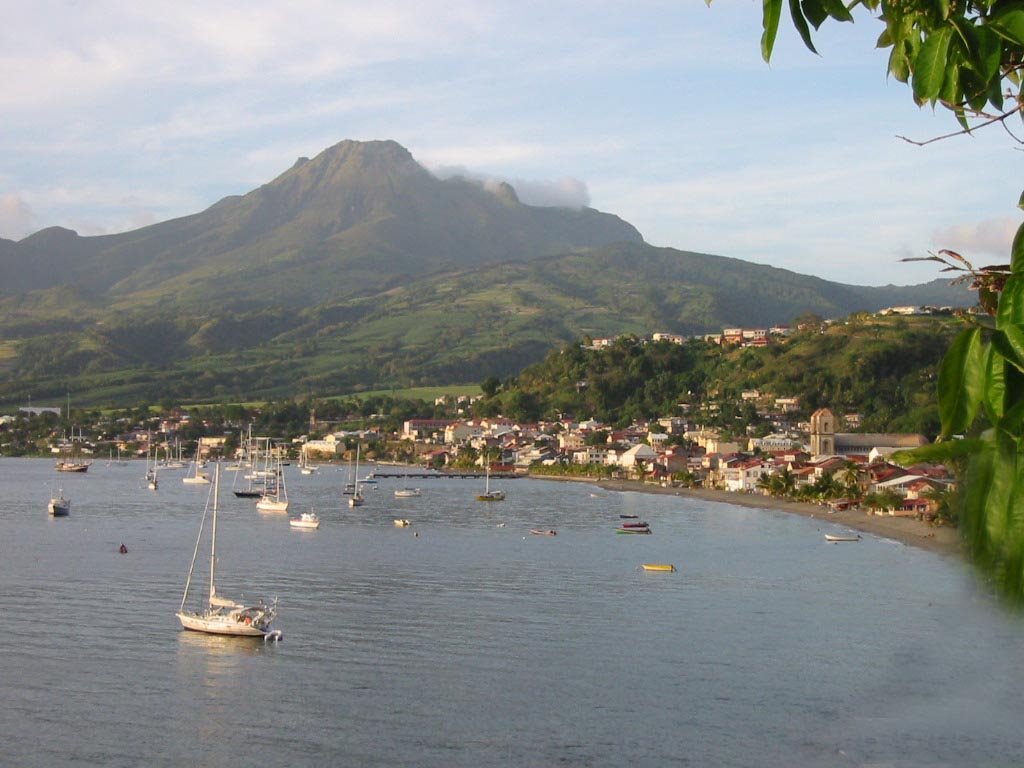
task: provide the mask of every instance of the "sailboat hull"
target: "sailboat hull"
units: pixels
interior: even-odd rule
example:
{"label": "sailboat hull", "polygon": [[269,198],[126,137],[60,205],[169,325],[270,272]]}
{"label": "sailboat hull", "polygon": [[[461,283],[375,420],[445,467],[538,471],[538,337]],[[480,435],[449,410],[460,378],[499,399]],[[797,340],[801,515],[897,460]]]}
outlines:
{"label": "sailboat hull", "polygon": [[252,623],[248,624],[229,615],[221,614],[208,614],[204,615],[186,611],[178,611],[177,616],[183,628],[187,630],[219,635],[245,637],[264,637],[272,630],[268,628],[263,628]]}
{"label": "sailboat hull", "polygon": [[289,503],[286,501],[279,501],[268,498],[261,498],[256,505],[257,511],[268,512],[287,512]]}

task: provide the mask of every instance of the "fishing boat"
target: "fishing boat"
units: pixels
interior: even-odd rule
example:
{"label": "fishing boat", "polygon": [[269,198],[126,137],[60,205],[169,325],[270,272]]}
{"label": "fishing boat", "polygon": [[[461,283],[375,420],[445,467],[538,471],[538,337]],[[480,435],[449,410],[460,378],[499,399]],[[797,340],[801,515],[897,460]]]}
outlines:
{"label": "fishing boat", "polygon": [[649,524],[646,522],[625,522],[627,523],[622,523],[621,527],[626,528],[649,528]]}
{"label": "fishing boat", "polygon": [[318,529],[320,525],[320,519],[314,511],[307,513],[302,513],[299,518],[292,518],[289,522],[290,526],[294,528],[313,530]]}
{"label": "fishing boat", "polygon": [[394,490],[394,496],[399,498],[420,497],[422,491],[418,488],[404,488]]}
{"label": "fishing boat", "polygon": [[553,529],[531,529],[530,532],[532,535],[545,536],[557,536],[557,531]]}
{"label": "fishing boat", "polygon": [[[241,637],[259,637],[265,640],[280,640],[283,636],[280,630],[273,629],[271,625],[276,613],[276,600],[269,605],[262,601],[255,604],[240,603],[218,595],[215,584],[217,559],[217,521],[220,469],[218,464],[215,469],[212,487],[203,511],[199,532],[181,603],[176,615],[184,629],[211,634]],[[197,609],[187,609],[192,589],[193,577],[208,516],[211,520],[210,533],[210,565],[208,594]]]}
{"label": "fishing boat", "polygon": [[506,500],[504,491],[498,490],[491,490],[489,486],[490,465],[490,461],[485,461],[485,492],[477,495],[476,500],[486,502],[493,502]]}
{"label": "fishing boat", "polygon": [[824,536],[826,541],[833,543],[844,542],[855,542],[861,539],[861,535],[847,535],[825,534]]}
{"label": "fishing boat", "polygon": [[676,570],[675,566],[671,564],[644,563],[642,566],[643,570],[647,571],[670,572],[675,572]]}
{"label": "fishing boat", "polygon": [[57,517],[68,516],[70,512],[71,501],[63,496],[63,489],[59,489],[57,496],[50,498],[48,505],[48,512],[50,516]]}
{"label": "fishing boat", "polygon": [[638,528],[629,528],[624,526],[616,529],[616,534],[650,534],[651,532],[650,527]]}

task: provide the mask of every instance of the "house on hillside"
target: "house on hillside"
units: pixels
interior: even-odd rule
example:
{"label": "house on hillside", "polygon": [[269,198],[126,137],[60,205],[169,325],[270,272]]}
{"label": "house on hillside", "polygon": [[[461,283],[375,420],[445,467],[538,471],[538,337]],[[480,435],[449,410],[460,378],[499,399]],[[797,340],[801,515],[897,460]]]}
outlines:
{"label": "house on hillside", "polygon": [[649,470],[658,458],[658,453],[648,445],[640,443],[618,455],[616,462],[618,466],[631,471],[637,469],[641,464]]}

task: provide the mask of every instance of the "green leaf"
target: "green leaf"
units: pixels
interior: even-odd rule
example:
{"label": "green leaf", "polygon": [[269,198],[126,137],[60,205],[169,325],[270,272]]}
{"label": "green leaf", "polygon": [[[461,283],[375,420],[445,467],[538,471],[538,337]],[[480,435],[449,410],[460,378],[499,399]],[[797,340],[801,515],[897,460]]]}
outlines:
{"label": "green leaf", "polygon": [[1011,365],[1024,372],[1024,330],[1017,326],[1010,325],[998,330],[992,334],[992,342],[997,352],[1003,356]]}
{"label": "green leaf", "polygon": [[985,570],[989,570],[991,562],[990,543],[986,526],[986,512],[993,487],[992,479],[995,473],[996,446],[993,432],[984,442],[984,448],[974,453],[970,458],[962,484],[962,493],[960,503],[959,518],[969,556]]}
{"label": "green leaf", "polygon": [[987,26],[1003,38],[1018,46],[1024,45],[1024,9],[1016,8],[1011,8],[1001,13],[997,11],[988,21]]}
{"label": "green leaf", "polygon": [[834,19],[841,22],[853,22],[853,17],[846,5],[840,0],[819,0],[820,5],[824,8],[828,15]]}
{"label": "green leaf", "polygon": [[985,383],[982,403],[988,420],[994,424],[1002,418],[1005,409],[1007,386],[1007,365],[1004,357],[997,353],[992,345],[988,344],[984,347],[985,352],[984,373]]}
{"label": "green leaf", "polygon": [[910,450],[903,450],[893,453],[890,458],[895,462],[901,465],[906,466],[917,463],[944,463],[953,461],[979,451],[984,447],[984,441],[973,439],[957,439],[934,443]]}
{"label": "green leaf", "polygon": [[960,333],[951,345],[940,366],[938,386],[939,406],[943,437],[965,432],[973,423],[982,399],[984,383],[985,357],[980,328],[970,328]]}
{"label": "green leaf", "polygon": [[972,49],[973,58],[972,62],[978,75],[987,82],[998,79],[1002,47],[1002,42],[993,31],[986,27],[975,27],[976,47]]}
{"label": "green leaf", "polygon": [[[1022,223],[1015,234],[1011,248],[1011,272],[1015,275],[1024,273],[1024,223]],[[1024,196],[1021,200],[1024,201]]]}
{"label": "green leaf", "polygon": [[803,13],[807,20],[815,29],[819,29],[821,24],[829,17],[829,13],[825,8],[822,0],[802,0],[801,5]]}
{"label": "green leaf", "polygon": [[905,83],[909,81],[910,75],[910,61],[900,46],[894,46],[890,53],[888,64],[889,71],[897,81]]}
{"label": "green leaf", "polygon": [[1010,325],[1024,325],[1024,273],[1014,273],[1006,282],[1000,294],[996,317],[997,328],[1003,329]]}
{"label": "green leaf", "polygon": [[789,0],[790,13],[793,23],[801,37],[806,47],[813,52],[818,53],[814,47],[809,27],[803,13],[799,0]]}
{"label": "green leaf", "polygon": [[1005,539],[1009,520],[1009,508],[1012,502],[1017,465],[1016,446],[1010,439],[997,439],[997,445],[992,457],[992,475],[989,481],[990,485],[985,507],[981,512],[984,517],[984,528],[987,539],[986,550],[992,555],[997,554],[1000,548],[999,544]]}
{"label": "green leaf", "polygon": [[769,62],[777,35],[779,23],[781,16],[782,4],[782,0],[763,0],[763,32],[761,42],[762,55],[765,62]]}
{"label": "green leaf", "polygon": [[914,58],[912,70],[913,72],[912,85],[915,98],[920,102],[928,101],[934,104],[939,95],[946,77],[950,41],[952,34],[952,28],[947,26],[932,32],[924,42],[920,50]]}

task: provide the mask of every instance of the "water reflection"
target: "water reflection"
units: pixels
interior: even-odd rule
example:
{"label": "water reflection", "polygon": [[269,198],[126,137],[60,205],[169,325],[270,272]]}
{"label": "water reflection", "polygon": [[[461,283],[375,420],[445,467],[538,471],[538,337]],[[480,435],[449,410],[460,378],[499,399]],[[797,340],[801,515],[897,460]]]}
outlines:
{"label": "water reflection", "polygon": [[189,631],[180,631],[177,636],[179,661],[183,659],[191,661],[197,658],[196,654],[200,652],[211,662],[226,664],[233,658],[250,657],[273,651],[274,643],[265,642],[262,638],[252,638],[221,636]]}

